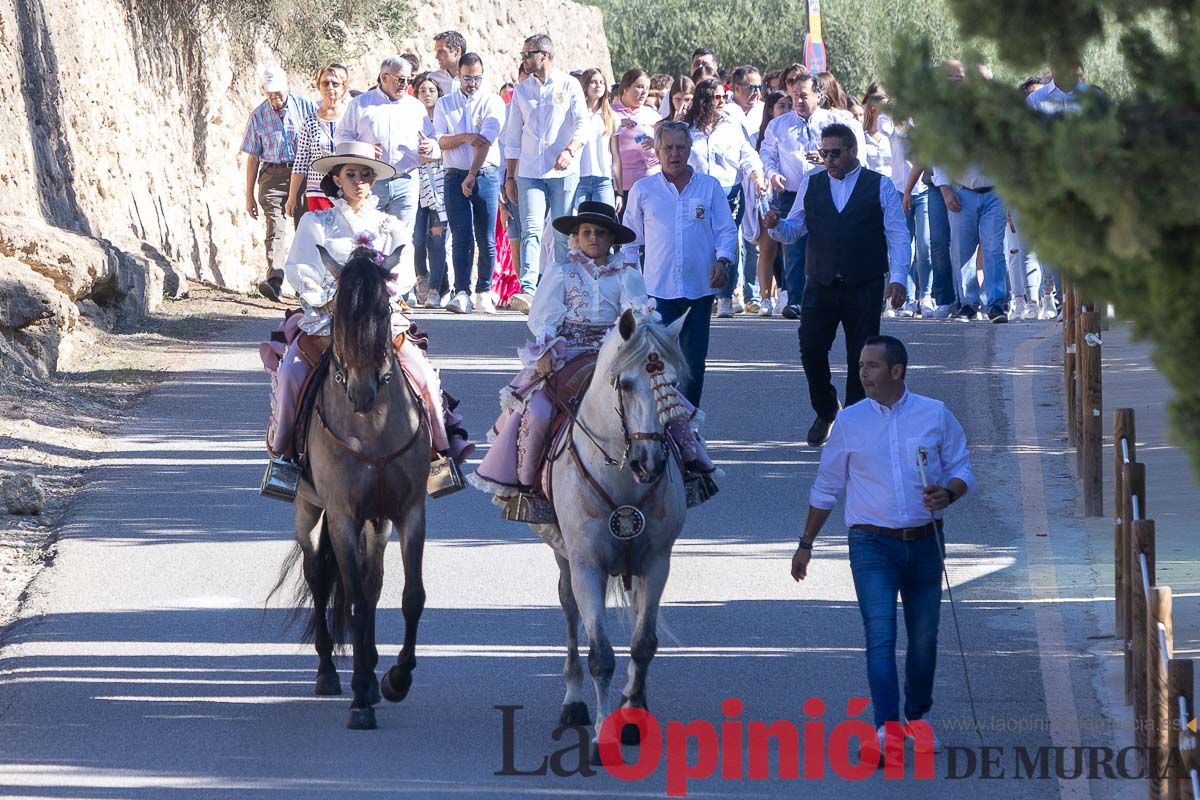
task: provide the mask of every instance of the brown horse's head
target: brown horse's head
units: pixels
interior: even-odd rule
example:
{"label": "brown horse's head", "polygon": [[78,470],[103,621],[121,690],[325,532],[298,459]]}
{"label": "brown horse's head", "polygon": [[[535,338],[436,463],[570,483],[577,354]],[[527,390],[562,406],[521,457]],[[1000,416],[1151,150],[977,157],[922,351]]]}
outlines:
{"label": "brown horse's head", "polygon": [[[343,387],[355,413],[364,414],[373,408],[379,388],[392,380],[395,369],[391,332],[391,301],[387,286],[389,272],[399,259],[400,248],[387,258],[370,248],[360,247],[355,250],[344,266],[337,267],[337,287],[333,317],[332,368],[334,381]],[[322,257],[328,261],[333,260],[322,250]]]}

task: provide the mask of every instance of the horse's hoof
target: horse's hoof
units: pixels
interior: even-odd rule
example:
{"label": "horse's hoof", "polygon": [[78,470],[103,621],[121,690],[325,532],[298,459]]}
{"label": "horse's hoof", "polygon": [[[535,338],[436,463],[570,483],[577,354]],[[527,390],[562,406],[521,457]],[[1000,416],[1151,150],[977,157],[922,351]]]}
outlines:
{"label": "horse's hoof", "polygon": [[351,708],[349,714],[346,726],[351,730],[373,730],[377,728],[374,708],[369,707],[363,708]]}
{"label": "horse's hoof", "polygon": [[589,726],[592,724],[587,703],[580,701],[568,703],[563,705],[560,717],[560,725],[569,726]]}
{"label": "horse's hoof", "polygon": [[637,725],[630,724],[622,725],[621,736],[621,744],[631,746],[640,746],[640,730]]}
{"label": "horse's hoof", "polygon": [[392,666],[385,674],[380,684],[380,688],[383,698],[394,703],[404,701],[412,685],[412,677],[411,670],[403,670],[398,666]]}
{"label": "horse's hoof", "polygon": [[378,705],[381,701],[381,692],[379,682],[376,676],[372,673],[371,682],[368,688],[366,702],[371,706]]}
{"label": "horse's hoof", "polygon": [[342,691],[339,678],[336,672],[330,673],[318,674],[315,685],[315,695],[320,696],[331,696],[340,695]]}

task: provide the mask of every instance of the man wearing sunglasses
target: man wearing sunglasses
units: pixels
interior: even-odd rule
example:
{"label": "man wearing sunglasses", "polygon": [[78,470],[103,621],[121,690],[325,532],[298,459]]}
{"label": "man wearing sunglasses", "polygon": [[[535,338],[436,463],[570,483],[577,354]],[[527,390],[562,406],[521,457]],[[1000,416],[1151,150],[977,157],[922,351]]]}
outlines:
{"label": "man wearing sunglasses", "polygon": [[[540,33],[525,40],[521,55],[528,76],[513,91],[501,143],[506,164],[506,178],[503,191],[509,202],[517,204],[521,218],[520,292],[509,299],[509,307],[527,313],[540,276],[541,239],[548,207],[553,219],[569,215],[579,179],[579,156],[583,146],[585,123],[588,118],[585,99],[579,81],[553,66],[554,46],[549,36]],[[555,260],[565,262],[567,255],[567,237],[555,231]]]}
{"label": "man wearing sunglasses", "polygon": [[880,333],[880,303],[888,275],[887,302],[896,309],[905,303],[905,284],[911,254],[909,235],[899,192],[888,178],[859,164],[855,132],[849,127],[838,122],[824,127],[818,152],[825,168],[806,173],[786,220],[771,210],[763,221],[772,238],[787,245],[807,235],[805,246],[806,281],[800,311],[799,339],[802,364],[809,387],[810,401],[818,416],[806,436],[809,445],[817,448],[826,442],[841,406],[831,379],[829,354],[840,324],[845,336],[848,372],[845,402],[846,407],[866,397],[859,375],[858,360],[867,339]]}
{"label": "man wearing sunglasses", "polygon": [[[376,86],[351,100],[334,134],[335,143],[357,141],[374,145],[378,158],[396,169],[396,176],[391,180],[376,180],[372,191],[379,197],[379,209],[397,219],[410,231],[414,228],[419,197],[419,168],[421,155],[433,156],[433,141],[423,137],[424,124],[427,114],[425,106],[408,92],[414,74],[411,62],[397,55],[389,57],[382,62]],[[403,249],[401,264],[412,268],[413,247]]]}
{"label": "man wearing sunglasses", "polygon": [[732,94],[733,103],[727,106],[727,117],[740,124],[748,140],[753,144],[761,126],[764,108],[763,95],[763,78],[758,69],[750,65],[736,67],[731,76]]}

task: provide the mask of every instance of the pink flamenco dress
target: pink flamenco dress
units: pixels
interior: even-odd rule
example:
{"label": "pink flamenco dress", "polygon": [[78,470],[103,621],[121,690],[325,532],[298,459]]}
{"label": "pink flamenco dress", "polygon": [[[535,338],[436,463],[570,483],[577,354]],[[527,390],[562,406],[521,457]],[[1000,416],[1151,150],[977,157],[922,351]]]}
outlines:
{"label": "pink flamenco dress", "polygon": [[[500,392],[500,414],[487,436],[491,446],[476,471],[466,478],[473,487],[490,494],[499,505],[519,493],[538,493],[541,467],[554,415],[554,405],[545,389],[549,377],[538,374],[537,363],[549,352],[556,373],[579,356],[597,353],[604,339],[626,309],[656,317],[653,301],[647,294],[642,273],[614,256],[600,265],[577,249],[571,249],[565,262],[552,264],[543,274],[527,320],[533,338],[517,351],[524,369]],[[702,414],[679,395],[689,416],[674,421],[667,429],[690,470],[708,474],[721,474],[708,458],[693,426],[701,422]]]}

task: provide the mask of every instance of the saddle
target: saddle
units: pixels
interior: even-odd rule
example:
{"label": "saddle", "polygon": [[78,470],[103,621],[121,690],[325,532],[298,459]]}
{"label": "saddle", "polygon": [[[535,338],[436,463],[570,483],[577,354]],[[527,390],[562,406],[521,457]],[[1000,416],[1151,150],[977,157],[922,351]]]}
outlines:
{"label": "saddle", "polygon": [[331,336],[315,336],[300,331],[297,341],[297,347],[301,355],[312,369],[301,386],[297,400],[297,414],[293,437],[294,459],[306,469],[307,440],[309,428],[321,387],[328,375],[331,358],[330,350]]}

